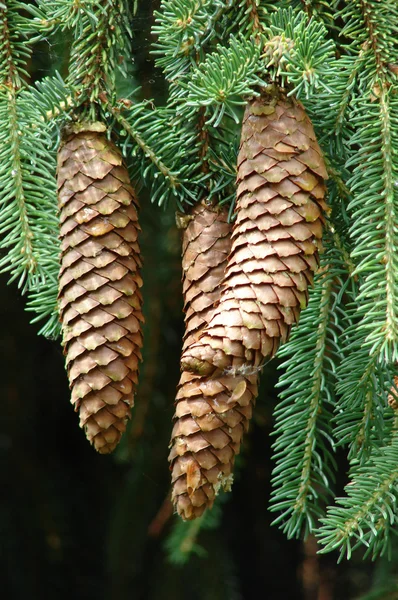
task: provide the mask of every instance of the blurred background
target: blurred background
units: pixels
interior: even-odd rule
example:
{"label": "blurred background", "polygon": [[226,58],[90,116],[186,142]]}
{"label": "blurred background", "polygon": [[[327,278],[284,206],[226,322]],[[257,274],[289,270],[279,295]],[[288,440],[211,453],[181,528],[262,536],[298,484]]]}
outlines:
{"label": "blurred background", "polygon": [[[169,497],[168,449],[175,391],[178,380],[183,321],[181,292],[180,235],[174,224],[174,206],[163,211],[153,206],[144,192],[140,194],[145,312],[146,316],[144,358],[132,421],[115,455],[99,456],[88,444],[71,406],[60,341],[50,341],[36,335],[41,325],[30,325],[31,315],[24,311],[24,302],[14,285],[8,286],[6,277],[0,278],[1,354],[0,452],[2,491],[0,495],[0,597],[4,598],[111,600],[251,600],[255,598],[311,600],[398,599],[396,562],[363,563],[359,554],[338,565],[336,555],[318,556],[314,539],[288,541],[276,527],[270,527],[273,517],[267,510],[270,492],[272,412],[276,402],[277,359],[264,372],[256,412],[239,461],[233,489],[201,530],[195,522],[181,528],[172,512]],[[149,51],[151,16],[159,2],[141,2],[134,25],[134,76],[143,96],[161,102],[166,92],[161,75],[154,67]],[[64,75],[68,57],[68,40],[66,36],[37,44],[31,65],[32,81],[58,69]],[[342,491],[346,467],[343,457],[338,457],[341,477],[336,486]]]}

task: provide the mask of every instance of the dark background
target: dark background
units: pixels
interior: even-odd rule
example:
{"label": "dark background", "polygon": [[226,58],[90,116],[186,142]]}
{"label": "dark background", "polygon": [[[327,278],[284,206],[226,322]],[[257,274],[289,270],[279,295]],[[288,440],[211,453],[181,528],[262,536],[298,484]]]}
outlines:
{"label": "dark background", "polygon": [[[254,419],[244,446],[233,491],[224,505],[219,528],[199,533],[199,543],[206,551],[203,557],[193,556],[185,566],[171,565],[165,545],[175,520],[168,508],[169,475],[167,457],[175,390],[179,375],[179,358],[183,327],[179,233],[174,226],[174,207],[160,211],[141,193],[142,250],[145,263],[143,272],[146,325],[144,359],[132,422],[117,452],[112,456],[100,456],[88,445],[71,405],[60,343],[36,336],[39,326],[28,324],[32,316],[24,311],[24,302],[15,286],[7,287],[7,277],[0,278],[0,357],[1,410],[0,445],[2,491],[0,497],[0,590],[1,598],[43,600],[51,598],[85,600],[185,600],[250,600],[254,598],[312,600],[348,600],[360,597],[381,579],[388,582],[394,571],[394,563],[363,564],[360,555],[337,566],[337,555],[318,556],[315,540],[288,541],[276,527],[271,527],[272,516],[267,510],[270,492],[272,410],[277,400],[274,385],[277,378],[275,360],[265,373]],[[135,77],[142,86],[142,95],[162,101],[166,88],[149,55],[150,17],[157,2],[142,3],[135,24]],[[37,79],[57,68],[64,73],[67,62],[67,38],[40,44],[35,51],[31,65],[32,79]],[[343,488],[346,464],[341,456],[339,489]],[[366,598],[397,598],[397,591]]]}

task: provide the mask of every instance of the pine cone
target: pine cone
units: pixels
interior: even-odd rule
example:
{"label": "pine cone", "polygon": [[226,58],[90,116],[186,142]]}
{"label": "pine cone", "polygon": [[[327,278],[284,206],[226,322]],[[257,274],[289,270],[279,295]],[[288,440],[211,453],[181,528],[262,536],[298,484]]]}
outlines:
{"label": "pine cone", "polygon": [[80,426],[84,428],[88,439],[99,453],[109,453],[113,451],[126,427],[133,401],[142,344],[142,297],[139,289],[143,283],[138,272],[141,264],[139,247],[137,241],[139,227],[137,213],[138,203],[119,149],[104,135],[105,127],[102,123],[93,123],[68,134],[61,146],[58,157],[58,181],[60,216],[61,266],[59,285],[59,304],[64,350],[72,395],[71,401],[80,414]]}
{"label": "pine cone", "polygon": [[398,376],[394,376],[394,383],[395,389],[393,386],[388,396],[388,403],[390,407],[394,410],[398,410],[397,394],[395,390],[398,389]]}
{"label": "pine cone", "polygon": [[189,222],[183,233],[182,252],[183,288],[185,320],[185,332],[183,340],[183,351],[199,339],[201,332],[209,322],[214,312],[214,306],[220,297],[220,283],[224,276],[226,264],[231,247],[231,226],[228,222],[228,210],[215,208],[203,200],[193,208],[189,217]]}
{"label": "pine cone", "polygon": [[[238,372],[243,362],[235,359],[230,373],[216,373],[210,378],[183,372],[179,383],[176,403],[175,424],[172,435],[172,447],[169,459],[171,464],[173,488],[172,499],[176,509],[183,519],[193,519],[201,515],[205,509],[211,507],[219,488],[230,489],[234,457],[239,452],[242,436],[247,429],[257,391],[257,374],[245,375]],[[219,211],[203,203],[192,209],[191,220],[184,233],[183,244],[183,288],[185,301],[186,323],[183,350],[197,341],[203,329],[209,322],[215,310],[214,304],[219,300],[222,280],[231,245],[230,232],[226,210]]]}
{"label": "pine cone", "polygon": [[321,151],[316,140],[312,125],[301,104],[287,97],[280,89],[249,102],[244,115],[238,164],[236,219],[232,234],[233,244],[226,271],[220,302],[208,326],[197,342],[184,351],[181,363],[183,369],[209,376],[216,369],[229,369],[235,358],[255,367],[260,367],[265,359],[274,355],[280,343],[286,341],[292,324],[298,322],[300,310],[307,305],[309,287],[318,264],[318,251],[321,245],[325,189],[324,180],[327,176]]}

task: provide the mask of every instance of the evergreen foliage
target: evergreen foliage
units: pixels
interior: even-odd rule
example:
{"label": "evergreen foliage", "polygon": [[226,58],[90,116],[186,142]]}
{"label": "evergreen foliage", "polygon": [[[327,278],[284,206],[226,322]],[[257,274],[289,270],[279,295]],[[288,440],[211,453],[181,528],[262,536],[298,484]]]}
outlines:
{"label": "evergreen foliage", "polygon": [[216,528],[219,524],[222,512],[222,503],[225,499],[225,494],[221,493],[211,511],[207,511],[200,517],[192,521],[185,522],[179,519],[174,524],[173,528],[166,541],[165,547],[168,554],[169,561],[174,564],[178,565],[182,565],[186,563],[192,555],[203,556],[207,555],[206,549],[198,543],[198,538],[201,531]]}
{"label": "evergreen foliage", "polygon": [[[336,364],[339,358],[339,338],[344,330],[345,315],[341,308],[340,295],[346,284],[346,273],[339,253],[329,238],[308,306],[301,316],[300,327],[293,333],[290,344],[283,346],[279,354],[284,360],[280,367],[283,371],[278,385],[285,388],[280,394],[282,402],[277,406],[275,433],[278,437],[274,445],[274,455],[276,463],[273,474],[274,492],[272,502],[272,511],[282,511],[275,522],[284,522],[283,527],[290,538],[305,528],[306,532],[313,532],[325,502],[330,501],[331,487],[335,479],[334,445],[332,424],[335,393]],[[303,378],[310,373],[310,380]]]}
{"label": "evergreen foliage", "polygon": [[[398,441],[394,411],[386,404],[398,358],[398,43],[398,10],[395,0],[266,1],[262,0],[161,0],[153,29],[152,54],[168,86],[167,106],[156,106],[134,83],[133,3],[122,0],[40,0],[28,5],[12,0],[0,0],[0,266],[28,297],[27,308],[35,313],[34,320],[46,319],[41,333],[49,337],[58,336],[57,294],[58,258],[55,156],[62,127],[69,122],[102,119],[123,150],[137,186],[146,186],[154,203],[161,207],[172,201],[179,210],[207,196],[229,206],[232,219],[239,125],[245,101],[276,81],[301,100],[311,116],[328,165],[330,212],[324,254],[307,309],[288,343],[282,349],[281,401],[276,411],[272,510],[278,513],[275,520],[290,537],[316,532],[324,552],[337,549],[348,558],[357,547],[366,546],[366,555],[388,554],[397,521]],[[34,84],[30,81],[29,60],[34,42],[68,30],[71,41],[68,75],[48,77]],[[187,535],[195,552],[196,535],[213,517],[205,515],[198,525],[177,526],[169,541],[172,560],[181,562],[187,555],[180,547]],[[350,466],[344,497],[334,500],[334,451],[338,445],[346,449]],[[127,97],[123,97],[127,79],[132,82]]]}

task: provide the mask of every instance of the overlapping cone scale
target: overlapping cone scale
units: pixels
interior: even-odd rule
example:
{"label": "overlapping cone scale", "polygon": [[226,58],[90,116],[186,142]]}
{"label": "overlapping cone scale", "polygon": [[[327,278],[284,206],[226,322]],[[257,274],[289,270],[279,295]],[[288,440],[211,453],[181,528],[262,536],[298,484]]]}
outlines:
{"label": "overlapping cone scale", "polygon": [[60,216],[61,262],[58,299],[67,369],[72,394],[71,401],[80,416],[80,424],[85,430],[87,437],[99,453],[110,453],[116,446],[125,429],[133,402],[142,345],[142,300],[140,289],[142,282],[139,272],[141,264],[138,240],[139,227],[137,212],[138,203],[120,152],[112,141],[106,139],[104,124],[94,123],[66,134],[59,151],[57,179]]}
{"label": "overlapping cone scale", "polygon": [[182,249],[182,278],[185,319],[185,332],[183,340],[183,350],[188,347],[197,340],[204,327],[208,324],[214,312],[214,306],[220,296],[220,283],[224,275],[226,265],[231,246],[231,226],[228,222],[228,212],[224,209],[218,209],[203,201],[193,208],[188,216],[188,226],[183,230]]}
{"label": "overlapping cone scale", "polygon": [[[210,378],[186,372],[182,373],[178,388],[169,460],[172,473],[172,500],[176,510],[183,519],[189,520],[201,516],[205,509],[211,507],[220,488],[229,489],[232,483],[232,474],[235,455],[239,452],[242,437],[248,426],[257,392],[257,374],[240,373],[241,361],[234,360],[234,369],[226,373],[216,372]],[[192,211],[189,224],[183,234],[183,284],[186,318],[186,332],[184,338],[184,350],[196,342],[205,326],[209,323],[219,299],[221,290],[220,286],[224,273],[231,245],[230,230],[226,211],[216,209],[202,201]]]}
{"label": "overlapping cone scale", "polygon": [[273,356],[280,344],[287,340],[291,326],[298,321],[301,309],[306,306],[314,272],[317,268],[325,209],[325,180],[327,175],[321,151],[317,142],[312,125],[302,105],[278,89],[248,102],[244,116],[238,160],[236,219],[233,227],[231,252],[226,269],[220,301],[208,325],[201,335],[199,340],[184,351],[181,363],[183,369],[209,376],[215,369],[229,369],[236,358],[255,368],[261,367],[265,359]]}
{"label": "overlapping cone scale", "polygon": [[184,520],[190,520],[202,515],[205,509],[211,507],[220,488],[229,491],[233,480],[233,469],[235,456],[239,453],[243,435],[247,431],[258,389],[257,384],[258,374],[244,375],[238,374],[240,365],[236,364],[236,373],[232,372],[205,377],[186,372],[181,375],[176,401],[175,422],[172,434],[172,445],[169,458],[172,472],[172,499],[177,511]]}

